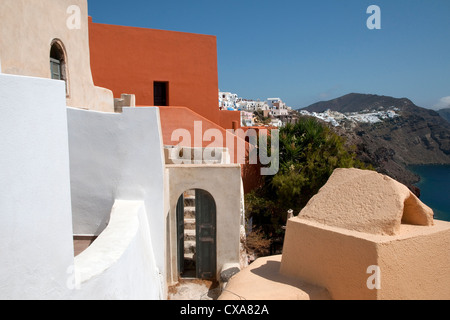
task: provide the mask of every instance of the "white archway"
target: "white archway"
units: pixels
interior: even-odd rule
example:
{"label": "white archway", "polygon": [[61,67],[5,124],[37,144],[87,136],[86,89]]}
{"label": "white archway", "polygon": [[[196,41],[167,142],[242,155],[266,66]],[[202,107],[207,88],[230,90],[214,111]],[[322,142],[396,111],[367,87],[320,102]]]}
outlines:
{"label": "white archway", "polygon": [[187,190],[200,189],[209,193],[214,200],[216,208],[216,280],[223,266],[227,263],[239,263],[240,226],[241,180],[241,169],[240,165],[165,165],[168,172],[170,209],[167,218],[167,260],[168,280],[169,284],[173,284],[177,282],[179,273],[178,266],[177,208],[179,197]]}

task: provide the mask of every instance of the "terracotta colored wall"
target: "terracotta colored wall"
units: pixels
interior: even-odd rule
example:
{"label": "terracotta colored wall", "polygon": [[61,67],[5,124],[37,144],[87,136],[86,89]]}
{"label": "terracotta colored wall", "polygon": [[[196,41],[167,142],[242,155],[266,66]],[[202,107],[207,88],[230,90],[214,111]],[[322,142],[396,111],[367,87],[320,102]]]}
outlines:
{"label": "terracotta colored wall", "polygon": [[94,23],[89,19],[91,65],[94,83],[112,90],[116,99],[123,93],[136,94],[136,104],[140,106],[150,106],[154,105],[153,94],[153,81],[169,82],[168,102],[169,106],[184,106],[220,125],[218,101],[217,49],[215,36],[204,35],[140,28],[109,25]]}
{"label": "terracotta colored wall", "polygon": [[236,129],[237,128],[241,128],[241,120],[240,113],[241,112],[237,111],[219,110],[219,125],[227,129],[233,129],[233,123],[234,121],[237,125]]}

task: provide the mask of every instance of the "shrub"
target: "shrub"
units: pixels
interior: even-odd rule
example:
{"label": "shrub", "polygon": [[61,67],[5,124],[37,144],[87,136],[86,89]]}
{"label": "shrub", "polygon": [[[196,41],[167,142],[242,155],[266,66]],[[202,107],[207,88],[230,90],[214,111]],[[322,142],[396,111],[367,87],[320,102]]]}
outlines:
{"label": "shrub", "polygon": [[249,217],[253,217],[253,224],[259,227],[269,237],[280,236],[283,232],[283,227],[286,223],[287,210],[292,209],[298,214],[308,202],[328,180],[331,175],[336,168],[347,168],[354,167],[362,169],[373,169],[357,159],[355,153],[345,146],[345,139],[333,132],[330,128],[311,117],[302,117],[295,125],[290,124],[280,129],[279,153],[280,157],[279,161],[280,165],[279,172],[274,176],[266,176],[262,187],[246,196],[246,211]]}

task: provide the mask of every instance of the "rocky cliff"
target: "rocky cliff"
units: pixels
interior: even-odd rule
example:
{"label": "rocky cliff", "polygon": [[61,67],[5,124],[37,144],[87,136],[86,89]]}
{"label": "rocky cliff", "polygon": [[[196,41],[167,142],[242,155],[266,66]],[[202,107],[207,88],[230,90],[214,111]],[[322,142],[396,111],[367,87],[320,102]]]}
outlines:
{"label": "rocky cliff", "polygon": [[[331,116],[336,112],[344,115],[338,122],[332,122],[335,130],[341,135],[346,137],[349,144],[357,147],[356,151],[361,160],[372,163],[379,173],[383,173],[407,185],[418,194],[418,190],[412,185],[420,179],[407,169],[408,165],[423,164],[450,164],[450,123],[445,120],[435,111],[418,107],[411,100],[404,98],[399,99],[384,96],[361,94],[350,94],[333,100],[316,103],[302,110],[320,118],[319,113],[329,110],[333,111],[327,113]],[[390,112],[394,116],[384,117],[379,116],[377,121],[355,121],[357,115],[381,115],[381,112]]]}

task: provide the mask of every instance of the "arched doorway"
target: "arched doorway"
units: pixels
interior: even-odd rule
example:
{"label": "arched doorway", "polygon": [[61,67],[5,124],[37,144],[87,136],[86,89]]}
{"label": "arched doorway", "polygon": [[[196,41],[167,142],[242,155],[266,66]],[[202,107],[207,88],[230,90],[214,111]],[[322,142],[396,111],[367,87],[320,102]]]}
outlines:
{"label": "arched doorway", "polygon": [[178,200],[177,207],[177,235],[178,265],[178,271],[181,277],[197,278],[204,279],[212,279],[216,277],[216,205],[213,197],[207,191],[199,189],[192,189],[183,193]]}

